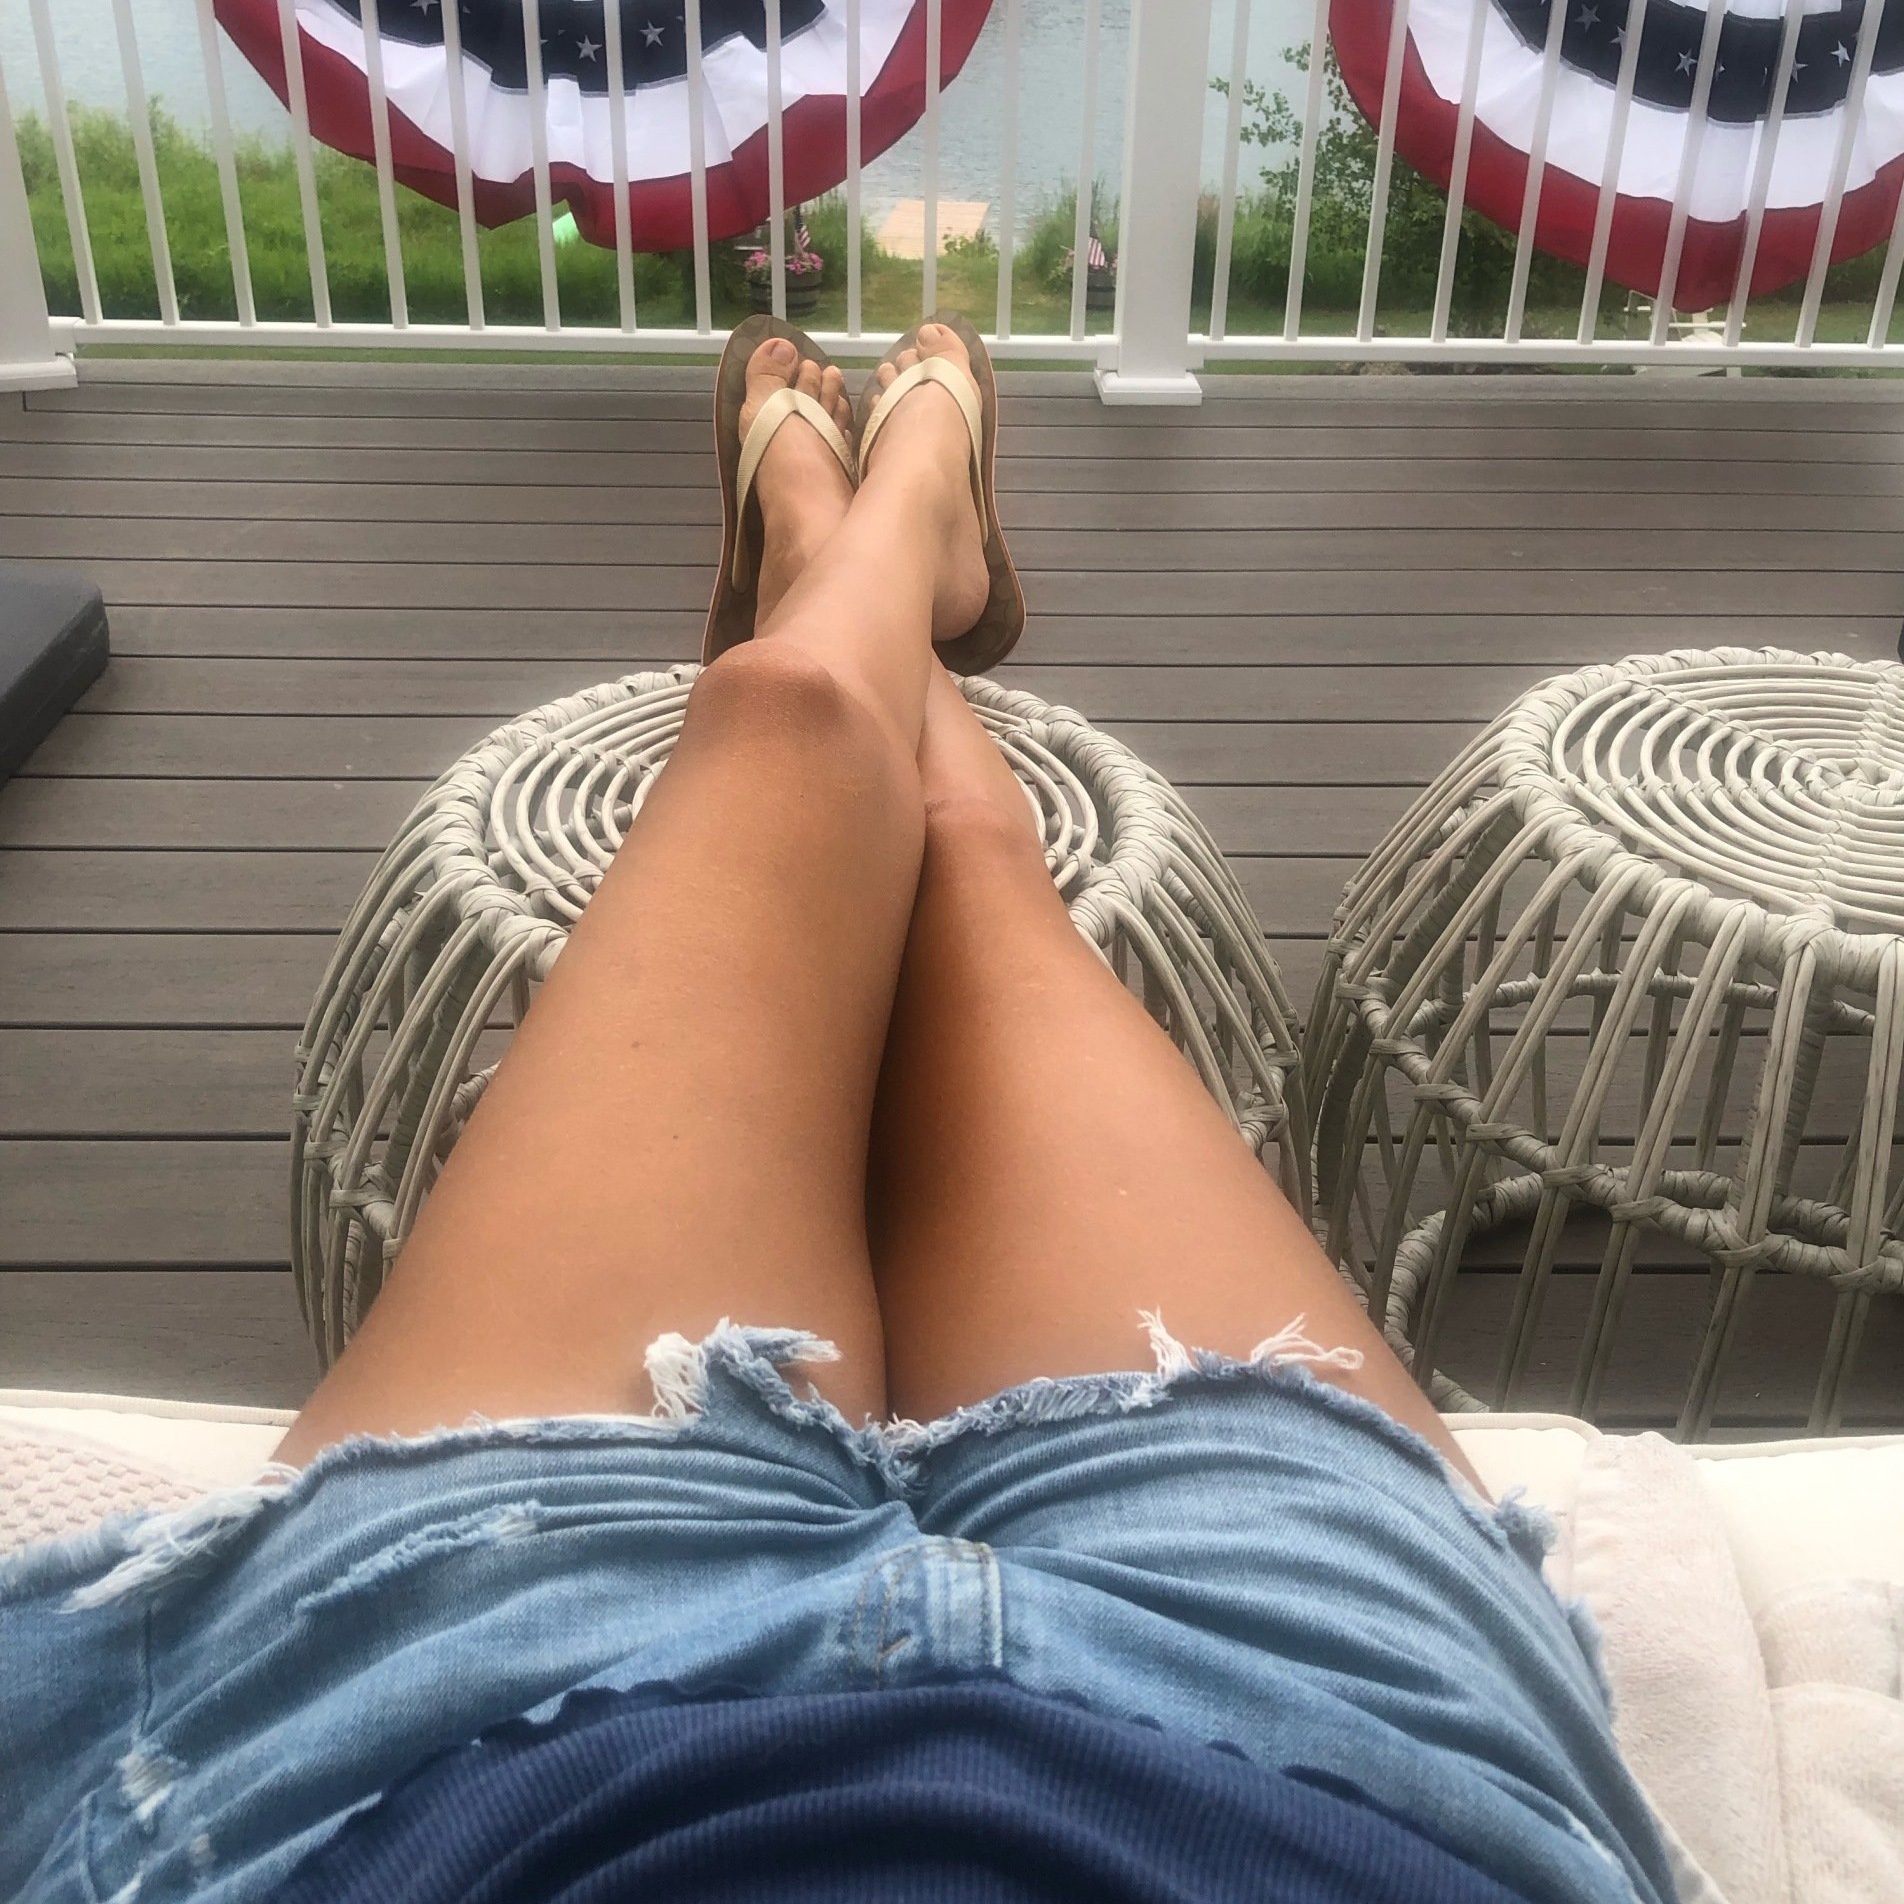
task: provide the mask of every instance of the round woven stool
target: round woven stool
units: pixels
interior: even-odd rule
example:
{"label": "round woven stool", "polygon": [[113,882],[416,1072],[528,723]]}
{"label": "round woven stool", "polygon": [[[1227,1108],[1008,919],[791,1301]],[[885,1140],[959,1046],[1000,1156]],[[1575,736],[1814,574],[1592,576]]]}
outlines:
{"label": "round woven stool", "polygon": [[1519,1400],[1557,1263],[1597,1269],[1573,1359],[1571,1411],[1597,1408],[1637,1262],[1712,1266],[1711,1300],[1686,1377],[1680,1433],[1707,1432],[1755,1278],[1768,1271],[1821,1280],[1835,1293],[1810,1409],[1814,1432],[1838,1427],[1854,1356],[1873,1303],[1904,1287],[1904,1178],[1896,1145],[1904,1064],[1904,666],[1834,656],[1726,649],[1636,657],[1551,680],[1524,696],[1438,777],[1353,879],[1337,914],[1305,1050],[1305,1076],[1317,1127],[1317,1208],[1331,1254],[1364,1285],[1372,1311],[1444,1408],[1483,1405],[1436,1366],[1456,1273],[1468,1253],[1517,1269],[1492,1400]]}
{"label": "round woven stool", "polygon": [[[554,962],[674,747],[696,668],[630,676],[548,705],[494,732],[434,783],[380,862],[344,928],[300,1040],[292,1145],[293,1265],[308,1324],[327,1363],[339,1353],[375,1297],[445,1158],[486,1087],[505,1040]],[[974,677],[962,688],[1012,765],[1039,819],[1050,873],[1078,928],[1178,1043],[1247,1142],[1306,1214],[1310,1139],[1302,1104],[1293,1015],[1258,925],[1231,872],[1181,797],[1127,749],[1070,712]]]}

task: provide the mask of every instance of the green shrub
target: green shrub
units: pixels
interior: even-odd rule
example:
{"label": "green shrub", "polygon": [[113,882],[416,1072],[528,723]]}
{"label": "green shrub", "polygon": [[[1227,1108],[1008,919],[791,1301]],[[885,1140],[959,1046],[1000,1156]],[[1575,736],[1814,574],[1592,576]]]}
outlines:
{"label": "green shrub", "polygon": [[[1378,155],[1377,133],[1351,101],[1331,47],[1325,54],[1325,118],[1317,133],[1304,285],[1305,307],[1348,311],[1360,306]],[[1280,162],[1263,165],[1259,187],[1239,193],[1231,261],[1231,300],[1280,304],[1286,295],[1299,181],[1300,119],[1286,94],[1246,81],[1242,143],[1289,153]],[[1448,205],[1445,192],[1396,155],[1392,161],[1385,213],[1379,300],[1387,311],[1427,311],[1436,295]],[[1450,329],[1457,335],[1498,333],[1505,314],[1515,254],[1515,238],[1481,214],[1464,208],[1451,287]],[[1584,280],[1576,268],[1537,252],[1530,261],[1529,304],[1578,304]],[[1213,269],[1215,204],[1211,204],[1207,264],[1200,240],[1198,281],[1205,298]],[[1287,59],[1299,71],[1308,71],[1307,45],[1288,48]],[[1624,295],[1609,288],[1610,309]]]}

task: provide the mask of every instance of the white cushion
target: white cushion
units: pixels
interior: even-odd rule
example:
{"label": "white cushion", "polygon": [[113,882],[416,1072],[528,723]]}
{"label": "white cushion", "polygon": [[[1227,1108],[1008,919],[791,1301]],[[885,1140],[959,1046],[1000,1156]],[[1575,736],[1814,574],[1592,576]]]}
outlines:
{"label": "white cushion", "polygon": [[[1894,1435],[1686,1446],[1729,1542],[1748,1610],[1753,1614],[1794,1587],[1847,1576],[1904,1585],[1904,1435]],[[1529,1413],[1452,1416],[1448,1421],[1464,1451],[1496,1499],[1516,1487],[1555,1516],[1561,1534],[1552,1572],[1559,1591],[1571,1591],[1572,1527],[1583,1474],[1595,1443],[1616,1439],[1572,1417]]]}
{"label": "white cushion", "polygon": [[1695,1450],[1705,1488],[1719,1510],[1731,1543],[1748,1609],[1754,1616],[1792,1589],[1848,1576],[1904,1586],[1904,1435],[1737,1445]]}
{"label": "white cushion", "polygon": [[[69,1392],[0,1389],[0,1436],[50,1443],[55,1437],[79,1451],[93,1453],[122,1465],[146,1466],[169,1480],[181,1479],[204,1489],[244,1483],[256,1477],[294,1417],[294,1411]],[[0,1504],[0,1547],[6,1546],[4,1505]]]}

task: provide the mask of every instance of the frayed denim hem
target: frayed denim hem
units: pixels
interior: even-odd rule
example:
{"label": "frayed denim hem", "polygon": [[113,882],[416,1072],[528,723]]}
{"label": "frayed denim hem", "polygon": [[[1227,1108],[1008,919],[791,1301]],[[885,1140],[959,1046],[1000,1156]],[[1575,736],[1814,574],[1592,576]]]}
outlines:
{"label": "frayed denim hem", "polygon": [[[1536,1570],[1554,1540],[1550,1518],[1515,1495],[1491,1506],[1429,1443],[1375,1405],[1315,1373],[1359,1370],[1364,1356],[1352,1347],[1326,1348],[1305,1335],[1306,1317],[1298,1317],[1243,1358],[1226,1356],[1177,1342],[1156,1313],[1143,1312],[1154,1368],[1062,1377],[1039,1377],[934,1420],[852,1424],[810,1384],[799,1395],[782,1372],[783,1366],[837,1361],[836,1346],[803,1330],[720,1324],[698,1343],[672,1332],[650,1343],[644,1359],[655,1401],[648,1414],[559,1416],[497,1421],[475,1415],[461,1426],[412,1437],[352,1436],[323,1450],[302,1470],[273,1462],[250,1484],[216,1490],[183,1507],[112,1519],[87,1532],[31,1546],[0,1560],[0,1600],[67,1588],[66,1610],[81,1612],[159,1590],[210,1565],[262,1517],[284,1515],[335,1475],[369,1466],[400,1466],[500,1445],[697,1444],[721,1417],[714,1384],[720,1377],[752,1398],[767,1415],[797,1430],[828,1438],[897,1500],[919,1494],[932,1458],[961,1440],[1157,1408],[1184,1391],[1254,1383],[1283,1388],[1379,1437],[1451,1486],[1477,1531]],[[1597,1651],[1589,1633],[1582,1642],[1591,1659]]]}
{"label": "frayed denim hem", "polygon": [[922,1463],[932,1454],[960,1438],[1154,1408],[1181,1387],[1261,1380],[1298,1369],[1329,1368],[1351,1371],[1361,1368],[1363,1353],[1351,1348],[1326,1349],[1303,1334],[1307,1318],[1299,1316],[1278,1334],[1258,1344],[1247,1359],[1228,1357],[1183,1345],[1168,1333],[1158,1313],[1141,1312],[1155,1363],[1153,1371],[1120,1371],[1065,1377],[1039,1377],[926,1423],[898,1419],[882,1431],[899,1487],[915,1486]]}
{"label": "frayed denim hem", "polygon": [[563,1446],[697,1441],[710,1413],[710,1386],[717,1371],[754,1395],[769,1413],[795,1427],[820,1429],[834,1435],[857,1461],[879,1465],[878,1430],[854,1428],[814,1391],[800,1398],[780,1374],[778,1364],[837,1361],[836,1347],[807,1332],[780,1328],[741,1328],[724,1319],[700,1344],[670,1332],[650,1344],[644,1359],[656,1403],[647,1414],[586,1414],[496,1420],[474,1413],[464,1424],[414,1436],[353,1435],[324,1448],[303,1468],[270,1461],[252,1483],[212,1490],[184,1506],[112,1517],[83,1532],[32,1544],[0,1558],[0,1604],[70,1585],[65,1609],[82,1613],[165,1585],[214,1561],[239,1535],[265,1517],[285,1514],[338,1474],[368,1467],[390,1468],[430,1462],[442,1456],[511,1445]]}

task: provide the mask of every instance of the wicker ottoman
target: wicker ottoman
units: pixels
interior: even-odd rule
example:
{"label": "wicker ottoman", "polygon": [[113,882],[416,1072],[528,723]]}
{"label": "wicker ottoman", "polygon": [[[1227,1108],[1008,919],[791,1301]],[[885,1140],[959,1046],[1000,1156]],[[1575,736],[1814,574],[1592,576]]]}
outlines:
{"label": "wicker ottoman", "polygon": [[[548,973],[674,745],[695,668],[631,676],[543,707],[496,731],[437,780],[375,870],[329,963],[299,1045],[292,1152],[293,1262],[307,1321],[326,1361],[335,1357],[369,1308],[449,1150],[482,1094],[508,1035]],[[973,678],[963,688],[1013,765],[1041,822],[1050,872],[1081,932],[1147,1003],[1256,1153],[1307,1213],[1309,1132],[1303,1112],[1293,1016],[1258,926],[1232,874],[1183,800],[1133,754],[1071,712]]]}
{"label": "wicker ottoman", "polygon": [[1481,1405],[1436,1366],[1455,1275],[1478,1238],[1518,1267],[1492,1400],[1509,1408],[1522,1395],[1539,1320],[1567,1239],[1587,1235],[1598,1264],[1573,1366],[1570,1413],[1595,1412],[1637,1260],[1648,1252],[1710,1263],[1712,1298],[1685,1382],[1681,1433],[1706,1432],[1755,1279],[1766,1272],[1822,1280],[1834,1293],[1810,1415],[1814,1431],[1837,1427],[1857,1346],[1874,1302],[1904,1287],[1904,1178],[1896,1145],[1904,1069],[1904,667],[1832,656],[1724,649],[1633,658],[1549,681],[1519,700],[1432,785],[1355,877],[1339,910],[1306,1046],[1306,1082],[1317,1125],[1317,1208],[1329,1247],[1444,1408]]}

